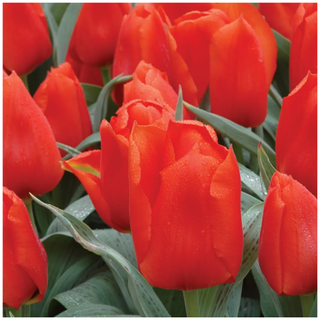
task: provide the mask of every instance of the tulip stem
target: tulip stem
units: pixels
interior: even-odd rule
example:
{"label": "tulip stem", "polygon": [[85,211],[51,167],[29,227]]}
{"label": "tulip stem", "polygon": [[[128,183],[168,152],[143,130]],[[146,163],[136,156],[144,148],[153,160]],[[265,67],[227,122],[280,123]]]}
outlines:
{"label": "tulip stem", "polygon": [[281,110],[282,102],[282,98],[281,96],[273,85],[271,84],[269,91],[269,93],[270,95],[277,104]]}
{"label": "tulip stem", "polygon": [[39,235],[36,225],[36,223],[34,217],[32,205],[32,199],[30,198],[26,198],[28,199],[24,199],[24,202],[26,206],[29,213],[30,219],[35,232],[36,232],[37,235]]}
{"label": "tulip stem", "polygon": [[110,67],[111,66],[106,66],[108,67],[104,67],[100,69],[101,71],[102,76],[104,85],[105,85],[111,80]]}
{"label": "tulip stem", "polygon": [[183,291],[185,305],[186,309],[186,313],[188,317],[200,317],[200,308],[198,294],[198,290],[193,290],[195,291]]}
{"label": "tulip stem", "polygon": [[21,78],[24,84],[28,91],[29,91],[29,87],[28,82],[27,75],[23,75],[22,77],[21,75]]}
{"label": "tulip stem", "polygon": [[235,143],[233,145],[233,149],[234,153],[236,156],[237,160],[240,164],[244,165],[243,150],[241,146]]}
{"label": "tulip stem", "polygon": [[264,137],[263,127],[261,124],[260,126],[252,128],[252,131],[262,139],[262,142]]}
{"label": "tulip stem", "polygon": [[300,295],[301,305],[302,305],[303,317],[309,317],[310,314],[313,306],[314,300],[314,295],[312,294],[308,295]]}

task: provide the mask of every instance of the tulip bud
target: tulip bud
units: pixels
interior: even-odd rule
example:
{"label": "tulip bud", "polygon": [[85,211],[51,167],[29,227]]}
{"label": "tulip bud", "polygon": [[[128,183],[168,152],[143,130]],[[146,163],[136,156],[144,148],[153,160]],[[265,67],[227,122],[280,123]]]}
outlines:
{"label": "tulip bud", "polygon": [[224,283],[234,282],[241,264],[243,247],[243,237],[240,205],[241,183],[237,161],[232,149],[228,150],[217,143],[217,136],[212,128],[195,121],[174,122],[170,121],[167,131],[157,127],[135,125],[130,136],[129,149],[130,223],[135,250],[140,271],[151,285],[167,289],[192,290],[210,287]]}
{"label": "tulip bud", "polygon": [[120,232],[126,232],[130,231],[129,210],[128,164],[128,141],[134,122],[144,125],[153,124],[161,128],[166,129],[170,119],[174,119],[174,111],[168,106],[151,101],[137,100],[133,100],[120,108],[117,112],[117,117],[112,117],[110,122],[103,120],[100,127],[101,143],[101,151],[94,150],[79,155],[63,163],[65,169],[74,173],[82,183],[89,195],[98,213],[105,222],[110,226]]}
{"label": "tulip bud", "polygon": [[309,73],[294,90],[285,99],[284,97],[280,114],[276,137],[276,162],[277,170],[283,173],[290,175],[306,187],[313,195],[317,197],[317,76]]}
{"label": "tulip bud", "polygon": [[46,292],[48,275],[47,270],[47,256],[44,248],[40,240],[33,229],[27,208],[22,200],[12,191],[4,187],[3,190],[3,301],[4,305],[18,309],[25,303],[32,303],[42,301]]}
{"label": "tulip bud", "polygon": [[40,3],[3,3],[3,66],[8,71],[14,70],[17,74],[24,75],[30,72],[39,65],[49,58],[52,52],[52,47],[49,35],[46,19]]}
{"label": "tulip bud", "polygon": [[63,171],[60,167],[60,163],[61,157],[51,128],[43,113],[29,94],[22,81],[14,71],[11,75],[3,79],[3,185],[12,190],[21,198],[28,197],[30,192],[36,195],[42,194],[51,191],[58,183],[63,175]]}
{"label": "tulip bud", "polygon": [[298,8],[295,14],[293,21],[289,66],[290,90],[292,90],[299,84],[309,71],[312,73],[317,73],[317,3],[302,3]]}
{"label": "tulip bud", "polygon": [[305,187],[291,177],[277,171],[272,177],[265,202],[259,244],[259,263],[262,271],[272,289],[281,295],[299,295],[312,293],[317,290],[317,200]]}
{"label": "tulip bud", "polygon": [[[57,68],[51,68],[51,73],[49,72],[46,78],[41,84],[35,94],[34,99],[43,112],[49,122],[55,137],[56,141],[70,146],[75,147],[83,140],[92,133],[92,129],[90,117],[83,90],[69,63],[65,62]],[[61,151],[62,156],[67,153],[65,151]]]}
{"label": "tulip bud", "polygon": [[282,35],[290,40],[291,38],[292,26],[293,18],[298,7],[300,3],[259,3],[258,8],[259,12],[263,15],[270,26],[272,28],[278,32]]}
{"label": "tulip bud", "polygon": [[82,63],[93,66],[102,67],[112,63],[117,42],[120,28],[123,16],[129,13],[131,5],[127,3],[84,3],[82,7],[74,29],[69,49],[70,54],[78,58]]}

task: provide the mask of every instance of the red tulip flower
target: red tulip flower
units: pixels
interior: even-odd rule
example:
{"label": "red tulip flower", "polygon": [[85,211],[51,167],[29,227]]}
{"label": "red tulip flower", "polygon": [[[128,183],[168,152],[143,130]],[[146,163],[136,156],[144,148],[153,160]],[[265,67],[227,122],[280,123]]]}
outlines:
{"label": "red tulip flower", "polygon": [[241,264],[243,247],[243,237],[240,204],[241,185],[238,164],[232,149],[228,150],[217,143],[217,136],[212,128],[196,121],[171,122],[166,130],[153,126],[135,125],[132,131],[129,144],[130,221],[133,240],[139,268],[140,271],[151,285],[167,289],[192,290],[209,287],[225,283],[234,282]]}
{"label": "red tulip flower", "polygon": [[51,191],[58,183],[63,175],[63,171],[60,166],[61,157],[51,128],[43,113],[29,94],[22,81],[14,71],[11,75],[3,79],[3,185],[12,190],[21,198],[28,197],[30,192],[36,195],[42,194]]}
{"label": "red tulip flower", "polygon": [[293,22],[292,35],[290,51],[289,70],[290,86],[290,90],[292,90],[299,84],[309,71],[312,73],[317,73],[317,3],[309,3],[311,4],[304,3],[299,6],[294,17]]}
{"label": "red tulip flower", "polygon": [[[169,82],[178,94],[180,84],[182,88],[184,100],[194,105],[198,105],[197,96],[197,89],[187,66],[181,55],[177,51],[177,45],[166,24],[166,17],[161,16],[152,4],[142,3],[135,6],[131,13],[123,19],[115,55],[112,75],[116,76],[122,73],[126,75],[132,74],[141,60],[151,64],[156,68],[168,75]],[[122,86],[116,86],[114,94],[114,98],[117,104],[121,106],[123,99],[123,95]],[[194,116],[186,112],[185,116],[190,118]]]}
{"label": "red tulip flower", "polygon": [[124,15],[128,14],[130,9],[131,5],[127,3],[84,3],[82,7],[76,23],[70,44],[69,51],[73,58],[80,61],[85,64],[98,67],[103,67],[112,63],[122,21]]}
{"label": "red tulip flower", "polygon": [[148,64],[141,60],[133,74],[133,78],[131,81],[124,85],[124,104],[125,104],[132,100],[139,99],[152,101],[152,100],[161,104],[166,104],[175,111],[178,98],[177,94],[171,86],[168,81],[167,75],[159,70],[155,68],[150,64]]}
{"label": "red tulip flower", "polygon": [[282,35],[290,40],[291,37],[293,18],[298,7],[300,3],[259,3],[258,8],[259,12],[263,15],[270,26],[272,28],[278,32]]}
{"label": "red tulip flower", "polygon": [[90,151],[79,155],[67,161],[64,161],[64,168],[74,173],[82,183],[89,195],[100,217],[110,226],[120,232],[127,232],[130,230],[129,209],[128,163],[128,140],[134,122],[144,125],[152,124],[166,130],[169,120],[174,118],[174,111],[169,106],[161,105],[157,102],[140,100],[133,100],[120,108],[117,112],[117,117],[112,117],[110,122],[103,120],[100,127],[101,143],[101,150]]}
{"label": "red tulip flower", "polygon": [[[34,99],[45,115],[49,122],[57,142],[63,143],[72,147],[76,147],[78,144],[92,133],[92,129],[90,117],[83,90],[69,63],[65,62],[57,68],[51,68],[51,72],[41,84],[35,94]],[[65,150],[60,154],[65,155]]]}
{"label": "red tulip flower", "polygon": [[[175,25],[169,29],[177,43],[177,50],[187,64],[188,68],[198,90],[197,97],[198,101],[201,101],[209,85],[210,75],[210,44],[212,36],[214,33],[229,22],[229,20],[224,12],[220,10],[212,9],[213,10],[203,12],[195,11],[186,14],[175,20]],[[201,53],[201,58],[199,57],[199,53]]]}
{"label": "red tulip flower", "polygon": [[281,295],[300,295],[316,292],[317,288],[317,199],[301,184],[290,176],[277,172],[272,177],[267,196],[265,202],[259,244],[259,263],[262,271],[272,289]]}
{"label": "red tulip flower", "polygon": [[71,66],[76,76],[81,83],[86,83],[95,85],[103,87],[102,86],[104,85],[102,76],[100,68],[82,63],[82,62],[73,59],[68,52],[66,58],[66,62],[68,62]]}
{"label": "red tulip flower", "polygon": [[218,30],[213,36],[211,40],[210,64],[210,90],[211,112],[220,115],[241,125],[247,127],[255,127],[262,124],[267,114],[267,97],[269,89],[276,67],[277,50],[275,39],[269,26],[254,6],[250,4],[231,4],[219,3],[215,7],[225,12],[231,22]]}
{"label": "red tulip flower", "polygon": [[18,75],[24,75],[30,72],[51,56],[52,50],[52,45],[50,39],[48,28],[45,16],[40,3],[3,3],[3,65],[5,70],[10,71],[14,70]]}
{"label": "red tulip flower", "polygon": [[22,200],[12,191],[4,187],[3,190],[3,302],[4,306],[12,307],[18,309],[25,303],[29,303],[39,302],[43,300],[47,287],[48,274],[47,271],[47,256],[44,248],[40,240],[33,229],[27,208]]}
{"label": "red tulip flower", "polygon": [[276,137],[276,160],[277,170],[283,173],[290,175],[302,184],[317,198],[317,75],[309,73],[295,89],[290,93],[288,97],[284,98],[280,114]]}

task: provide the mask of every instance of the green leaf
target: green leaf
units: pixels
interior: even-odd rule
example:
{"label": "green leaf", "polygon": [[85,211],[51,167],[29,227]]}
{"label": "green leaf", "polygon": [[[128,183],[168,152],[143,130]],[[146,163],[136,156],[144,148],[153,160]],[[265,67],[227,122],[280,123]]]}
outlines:
{"label": "green leaf", "polygon": [[200,308],[201,316],[206,317],[212,317],[225,316],[227,311],[228,299],[235,288],[241,283],[252,267],[257,258],[258,250],[258,246],[262,217],[263,207],[263,203],[252,206],[246,213],[242,215],[242,219],[244,238],[244,246],[242,263],[235,282],[234,283],[224,284],[210,288],[200,290]]}
{"label": "green leaf", "polygon": [[266,142],[262,141],[260,137],[247,128],[245,128],[225,118],[200,109],[193,106],[185,102],[184,103],[185,107],[192,112],[202,120],[206,122],[210,125],[215,129],[227,137],[232,141],[238,144],[243,148],[256,155],[257,153],[257,147],[260,141],[261,142],[267,153],[272,163],[275,163],[275,152]]}
{"label": "green leaf", "polygon": [[169,316],[167,311],[157,296],[150,285],[134,266],[126,259],[116,251],[110,247],[104,244],[96,238],[90,228],[79,220],[71,215],[53,206],[48,205],[31,195],[34,200],[47,208],[58,217],[72,235],[76,241],[88,250],[98,255],[101,255],[112,271],[131,311],[135,314],[138,309],[139,314],[143,316]]}
{"label": "green leaf", "polygon": [[60,25],[62,18],[69,5],[69,3],[46,3],[49,7],[49,8],[53,15],[57,24]]}
{"label": "green leaf", "polygon": [[302,310],[299,296],[280,296],[270,287],[262,273],[259,264],[257,260],[252,269],[253,276],[257,285],[260,295],[260,301],[261,309],[265,317],[276,317],[274,316],[283,317],[302,317]]}
{"label": "green leaf", "polygon": [[57,38],[58,29],[58,25],[51,11],[51,7],[49,3],[43,3],[42,6],[45,13],[50,31],[52,36],[53,44],[53,52],[56,48]]}
{"label": "green leaf", "polygon": [[87,148],[97,143],[101,142],[101,139],[100,132],[95,132],[83,140],[76,148],[77,150],[82,151]]}
{"label": "green leaf", "polygon": [[242,291],[243,281],[241,281],[237,287],[233,290],[229,298],[227,306],[227,310],[226,310],[228,318],[229,317],[237,317],[238,315],[239,310],[241,301],[241,297]]}
{"label": "green leaf", "polygon": [[[90,195],[87,195],[70,204],[65,210],[65,211],[74,216],[78,219],[82,221],[90,215],[95,209],[89,196]],[[48,229],[46,235],[48,235],[59,232],[64,232],[68,230],[66,228],[57,217],[55,219],[51,224]]]}
{"label": "green leaf", "polygon": [[[90,318],[95,317],[126,317],[129,315],[124,315],[118,308],[111,306],[99,304],[85,304],[87,305],[82,305],[71,308],[57,315],[57,317],[65,317],[63,318],[72,317],[82,317],[82,318],[86,317]],[[138,317],[138,315],[137,315],[133,315],[131,316]]]}
{"label": "green leaf", "polygon": [[114,85],[131,80],[133,76],[122,76],[122,73],[107,83],[103,88],[100,93],[97,101],[96,104],[92,127],[93,131],[94,132],[98,132],[100,128],[101,121],[106,118],[108,109],[108,102],[109,96],[111,93],[113,89]]}
{"label": "green leaf", "polygon": [[[124,300],[119,288],[116,283],[112,274],[110,270],[106,270],[97,274],[91,278],[79,285],[75,287],[70,290],[63,292],[55,296],[53,302],[56,301],[60,303],[64,308],[69,309],[81,305],[96,304],[109,305],[115,307],[120,311],[119,314],[125,314],[129,311]],[[54,316],[54,310],[57,308],[54,302],[49,308],[49,316]]]}
{"label": "green leaf", "polygon": [[271,179],[276,170],[270,162],[269,159],[262,146],[259,143],[258,150],[258,159],[261,175],[263,181],[266,189],[268,189],[270,184]]}
{"label": "green leaf", "polygon": [[244,192],[241,192],[241,210],[242,214],[244,214],[253,206],[262,202],[258,199],[252,196],[251,195]]}
{"label": "green leaf", "polygon": [[175,119],[176,121],[183,120],[183,102],[182,89],[180,84],[179,86],[179,91],[177,103],[175,113]]}
{"label": "green leaf", "polygon": [[65,61],[71,37],[77,20],[83,4],[81,3],[71,3],[68,7],[62,18],[58,31],[57,38],[57,61],[58,65],[62,64]]}
{"label": "green leaf", "polygon": [[46,298],[46,302],[43,308],[42,313],[43,315],[47,315],[51,316],[54,311],[50,308],[52,301],[56,295],[63,293],[71,289],[76,285],[87,277],[103,265],[104,263],[100,257],[93,254],[85,256],[81,259],[76,262],[65,271],[56,281],[52,289],[49,293]]}
{"label": "green leaf", "polygon": [[138,268],[137,263],[132,237],[130,233],[120,233],[113,229],[103,229],[99,230],[94,230],[93,232],[96,238],[102,243],[110,247],[115,250],[119,253],[131,263],[134,267]]}
{"label": "green leaf", "polygon": [[81,247],[69,234],[63,233],[57,233],[41,239],[47,254],[48,260],[48,285],[46,293],[43,301],[32,305],[31,308],[32,309],[31,316],[47,316],[47,311],[44,307],[52,289],[55,285],[57,281],[63,274],[63,273],[78,261],[89,255],[93,255],[91,253]]}
{"label": "green leaf", "polygon": [[61,149],[65,151],[72,156],[72,157],[77,155],[81,153],[81,152],[72,147],[69,146],[62,143],[56,142],[59,149]]}
{"label": "green leaf", "polygon": [[264,200],[267,193],[267,192],[261,180],[261,178],[249,169],[244,166],[240,164],[238,164],[241,178],[242,186],[242,190],[246,192],[249,192],[257,196],[262,200]]}
{"label": "green leaf", "polygon": [[86,101],[88,106],[91,105],[96,102],[102,89],[102,87],[95,85],[85,83],[81,83],[81,85],[83,89]]}
{"label": "green leaf", "polygon": [[247,298],[249,297],[243,297],[241,300],[241,302],[238,317],[260,317],[261,315],[260,307],[259,302],[257,299]]}

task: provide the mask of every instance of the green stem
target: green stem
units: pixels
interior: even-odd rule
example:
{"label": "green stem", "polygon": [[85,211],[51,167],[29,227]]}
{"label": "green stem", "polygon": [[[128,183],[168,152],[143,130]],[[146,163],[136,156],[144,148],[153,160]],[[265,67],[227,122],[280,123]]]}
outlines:
{"label": "green stem", "polygon": [[24,84],[28,91],[29,91],[29,87],[28,82],[27,75],[23,75],[22,77],[21,75],[21,78]]}
{"label": "green stem", "polygon": [[314,295],[312,294],[308,295],[300,295],[301,305],[302,305],[303,317],[309,317],[310,314],[313,306],[314,300]]}
{"label": "green stem", "polygon": [[238,162],[243,165],[244,165],[243,151],[242,147],[235,143],[232,146]]}
{"label": "green stem", "polygon": [[262,125],[261,125],[257,127],[253,127],[252,130],[255,134],[259,136],[262,140],[262,142],[264,138],[263,127]]}
{"label": "green stem", "polygon": [[36,223],[34,217],[32,205],[32,200],[31,198],[28,198],[24,199],[24,202],[26,206],[29,213],[29,214],[31,221],[33,227],[37,235],[39,235],[36,225]]}
{"label": "green stem", "polygon": [[193,290],[195,291],[183,291],[185,305],[186,309],[186,313],[188,317],[200,317],[200,310],[198,294],[198,290]]}
{"label": "green stem", "polygon": [[105,67],[104,67],[100,69],[101,71],[102,76],[104,85],[105,85],[111,80],[110,65]]}
{"label": "green stem", "polygon": [[270,95],[277,104],[281,110],[282,102],[282,98],[281,96],[273,85],[271,84],[270,88],[269,89],[269,93]]}

